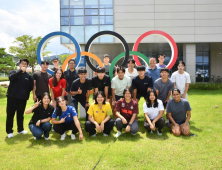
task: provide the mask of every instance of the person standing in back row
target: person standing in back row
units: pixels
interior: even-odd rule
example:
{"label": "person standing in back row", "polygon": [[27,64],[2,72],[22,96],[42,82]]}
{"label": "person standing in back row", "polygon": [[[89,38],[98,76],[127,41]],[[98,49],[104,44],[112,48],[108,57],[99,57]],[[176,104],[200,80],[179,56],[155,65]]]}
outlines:
{"label": "person standing in back row", "polygon": [[29,99],[30,93],[33,89],[33,87],[34,83],[33,78],[30,74],[26,72],[29,62],[27,59],[20,59],[19,64],[20,69],[18,70],[14,70],[10,71],[9,76],[9,80],[10,82],[6,96],[7,96],[7,106],[6,111],[7,115],[6,122],[6,131],[8,135],[8,138],[14,137],[13,134],[13,121],[15,113],[16,111],[17,113],[17,126],[18,134],[27,134],[28,132],[24,130],[23,123],[24,117],[24,113],[27,101]]}
{"label": "person standing in back row", "polygon": [[156,66],[162,68],[166,67],[165,63],[164,65],[165,55],[164,54],[160,54],[158,57],[159,63],[156,64]]}

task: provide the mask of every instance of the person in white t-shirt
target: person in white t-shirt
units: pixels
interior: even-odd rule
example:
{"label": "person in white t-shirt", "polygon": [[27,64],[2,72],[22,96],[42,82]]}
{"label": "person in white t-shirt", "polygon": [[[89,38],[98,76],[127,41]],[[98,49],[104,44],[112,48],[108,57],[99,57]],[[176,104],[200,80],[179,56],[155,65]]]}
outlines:
{"label": "person in white t-shirt", "polygon": [[178,67],[178,71],[176,71],[172,74],[171,79],[173,83],[174,81],[174,88],[178,88],[181,92],[181,98],[188,100],[188,96],[187,94],[189,87],[190,82],[191,84],[190,76],[185,70],[184,72],[185,64],[183,61],[179,61]]}
{"label": "person in white t-shirt", "polygon": [[135,60],[133,59],[129,59],[128,62],[127,66],[128,64],[128,68],[125,69],[125,76],[127,76],[131,78],[131,80],[138,75],[138,73],[136,69],[134,68],[135,64]]}
{"label": "person in white t-shirt", "polygon": [[163,104],[161,100],[157,99],[157,94],[155,90],[153,89],[152,89],[148,91],[147,96],[147,100],[143,105],[143,111],[145,115],[144,127],[149,133],[153,133],[156,129],[158,129],[157,132],[158,135],[162,135],[162,130],[165,125],[165,120],[163,117],[164,112],[164,108]]}

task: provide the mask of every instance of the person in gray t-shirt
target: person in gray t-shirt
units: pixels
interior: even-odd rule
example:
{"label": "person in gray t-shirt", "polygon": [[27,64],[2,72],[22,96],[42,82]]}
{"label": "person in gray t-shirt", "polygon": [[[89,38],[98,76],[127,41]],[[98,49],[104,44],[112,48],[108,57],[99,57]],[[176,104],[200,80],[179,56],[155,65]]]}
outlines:
{"label": "person in gray t-shirt", "polygon": [[162,101],[165,108],[166,108],[167,103],[169,100],[169,98],[174,87],[174,83],[168,78],[169,76],[169,69],[165,67],[166,68],[161,68],[160,72],[161,78],[157,79],[154,83],[154,89],[156,90],[158,97],[158,99]]}
{"label": "person in gray t-shirt", "polygon": [[182,133],[185,137],[186,136],[190,135],[189,121],[191,116],[191,108],[189,102],[185,99],[180,98],[181,94],[180,90],[178,89],[173,89],[173,99],[168,102],[166,110],[168,115],[168,117],[170,120],[170,126],[173,134],[177,136],[178,136]]}
{"label": "person in gray t-shirt", "polygon": [[[109,71],[111,64],[109,63],[110,59],[108,54],[106,54],[102,57],[105,57],[103,58],[105,70],[105,74],[109,75]],[[114,77],[118,74],[116,72],[116,68],[114,65],[113,72]]]}

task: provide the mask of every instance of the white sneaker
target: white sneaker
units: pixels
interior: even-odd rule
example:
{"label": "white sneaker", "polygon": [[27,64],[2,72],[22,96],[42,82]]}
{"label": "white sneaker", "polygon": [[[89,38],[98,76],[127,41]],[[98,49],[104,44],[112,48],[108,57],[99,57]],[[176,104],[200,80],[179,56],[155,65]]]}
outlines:
{"label": "white sneaker", "polygon": [[36,137],[34,137],[34,140],[36,140]]}
{"label": "white sneaker", "polygon": [[91,137],[96,137],[96,132],[93,136],[92,134]]}
{"label": "white sneaker", "polygon": [[75,134],[72,134],[71,132],[71,139],[74,140],[76,139]]}
{"label": "white sneaker", "polygon": [[151,129],[150,133],[152,134],[153,132]]}
{"label": "white sneaker", "polygon": [[157,130],[157,133],[160,137],[162,134],[162,132],[159,132],[159,130]]}
{"label": "white sneaker", "polygon": [[45,140],[49,140],[51,138],[48,137],[47,139],[44,135]]}
{"label": "white sneaker", "polygon": [[66,136],[66,133],[65,133],[62,135],[61,136],[60,140],[65,140]]}
{"label": "white sneaker", "polygon": [[54,131],[53,127],[52,129],[52,133]]}
{"label": "white sneaker", "polygon": [[27,134],[29,132],[24,130],[20,132],[17,133],[20,134]]}
{"label": "white sneaker", "polygon": [[9,133],[8,136],[8,138],[10,138],[14,137],[13,134],[14,133]]}
{"label": "white sneaker", "polygon": [[108,135],[104,133],[103,134],[104,137],[108,137]]}
{"label": "white sneaker", "polygon": [[115,137],[118,137],[122,135],[122,134],[123,133],[118,131],[115,135]]}

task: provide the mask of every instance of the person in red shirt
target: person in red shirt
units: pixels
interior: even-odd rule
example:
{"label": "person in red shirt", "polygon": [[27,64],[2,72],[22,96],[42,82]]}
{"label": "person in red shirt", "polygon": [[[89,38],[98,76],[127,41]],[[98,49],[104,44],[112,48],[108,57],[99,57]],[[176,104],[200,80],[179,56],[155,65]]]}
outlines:
{"label": "person in red shirt", "polygon": [[53,77],[49,79],[49,83],[51,95],[51,99],[52,99],[51,105],[55,107],[54,108],[56,107],[56,98],[60,97],[60,96],[64,97],[66,96],[66,92],[65,90],[66,86],[66,82],[63,72],[61,68],[59,68],[55,70]]}
{"label": "person in red shirt", "polygon": [[116,127],[118,131],[115,136],[116,137],[120,137],[118,136],[122,135],[122,128],[126,128],[125,131],[127,132],[131,132],[132,135],[136,135],[136,134],[138,131],[138,122],[136,118],[138,113],[139,113],[138,108],[138,103],[132,99],[132,94],[129,88],[125,88],[123,92],[123,98],[117,101],[115,109],[117,118],[116,121]]}

